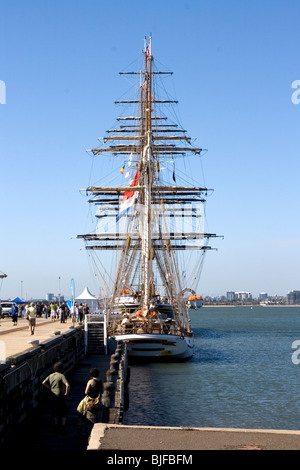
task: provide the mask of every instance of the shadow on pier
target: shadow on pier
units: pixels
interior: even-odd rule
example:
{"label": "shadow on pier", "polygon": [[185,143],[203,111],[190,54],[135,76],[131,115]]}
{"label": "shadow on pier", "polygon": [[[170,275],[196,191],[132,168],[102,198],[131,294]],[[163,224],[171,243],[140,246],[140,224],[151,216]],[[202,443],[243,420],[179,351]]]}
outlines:
{"label": "shadow on pier", "polygon": [[67,399],[68,413],[67,424],[65,432],[55,431],[53,418],[51,414],[50,405],[47,399],[47,391],[43,392],[39,404],[30,417],[24,420],[15,431],[14,434],[6,445],[4,451],[10,450],[14,452],[18,451],[86,451],[89,437],[93,425],[87,421],[83,423],[80,433],[78,431],[78,418],[77,407],[80,401],[84,396],[85,386],[90,377],[89,371],[93,367],[97,367],[100,372],[100,379],[105,382],[106,371],[109,369],[111,355],[87,355],[74,369],[71,373],[65,374],[70,384],[70,393]]}

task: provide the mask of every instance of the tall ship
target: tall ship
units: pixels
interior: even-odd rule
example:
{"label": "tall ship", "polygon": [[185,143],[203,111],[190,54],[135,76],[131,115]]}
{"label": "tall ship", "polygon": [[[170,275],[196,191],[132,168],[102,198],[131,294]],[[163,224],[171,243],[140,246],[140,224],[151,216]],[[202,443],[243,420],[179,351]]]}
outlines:
{"label": "tall ship", "polygon": [[[204,214],[205,198],[213,191],[196,182],[199,171],[199,159],[207,150],[195,146],[194,141],[178,123],[174,109],[177,103],[166,91],[164,81],[172,72],[158,70],[152,54],[152,38],[145,39],[140,66],[137,71],[120,72],[125,77],[134,81],[134,96],[116,101],[116,105],[124,105],[126,110],[116,121],[116,125],[107,131],[99,146],[88,151],[94,157],[111,157],[107,179],[118,183],[93,185],[83,190],[88,197],[89,204],[95,208],[95,225],[91,232],[76,237],[84,240],[86,249],[93,256],[95,271],[101,285],[102,295],[106,300],[105,309],[108,336],[126,343],[129,358],[148,360],[186,360],[193,356],[194,338],[184,292],[199,282],[205,251],[212,249],[208,244],[209,239],[217,235],[204,232]],[[101,181],[106,181],[103,177],[105,166],[104,160],[101,166]]]}

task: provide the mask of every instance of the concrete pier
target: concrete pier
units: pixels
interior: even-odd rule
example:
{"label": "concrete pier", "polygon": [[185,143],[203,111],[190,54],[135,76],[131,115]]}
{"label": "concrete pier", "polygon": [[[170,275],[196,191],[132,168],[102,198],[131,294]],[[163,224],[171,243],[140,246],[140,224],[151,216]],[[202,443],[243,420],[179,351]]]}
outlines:
{"label": "concrete pier", "polygon": [[[221,429],[217,428],[180,428],[136,426],[129,426],[99,422],[92,426],[85,422],[79,434],[77,426],[78,422],[77,405],[83,396],[86,383],[89,378],[89,371],[91,367],[98,367],[100,371],[100,377],[104,383],[114,373],[110,368],[111,355],[89,355],[83,356],[67,375],[71,388],[67,403],[69,409],[66,434],[57,434],[54,428],[48,402],[46,396],[42,397],[37,407],[30,410],[30,418],[14,427],[13,437],[2,447],[0,451],[12,451],[17,448],[18,452],[27,451],[102,451],[98,455],[117,458],[119,452],[130,452],[133,456],[135,452],[151,451],[157,451],[165,453],[179,451],[183,453],[205,450],[300,450],[300,431],[284,430]],[[35,351],[43,344],[53,341],[63,335],[67,337],[72,328],[70,320],[62,324],[57,319],[54,323],[49,319],[39,318],[37,322],[35,334],[31,336],[25,319],[19,319],[17,326],[13,326],[10,319],[0,320],[0,341],[4,342],[8,359],[13,358],[30,357],[30,351]],[[3,413],[3,402],[0,406],[0,418]]]}
{"label": "concrete pier", "polygon": [[[18,441],[18,450],[86,450],[92,427],[90,422],[84,421],[80,433],[78,433],[78,418],[77,407],[84,395],[86,384],[90,377],[90,370],[93,366],[98,368],[105,389],[109,389],[109,393],[106,398],[107,405],[102,408],[99,419],[103,422],[119,422],[122,417],[122,398],[125,373],[128,366],[123,362],[124,348],[114,342],[110,342],[108,354],[91,354],[84,355],[85,348],[83,343],[84,333],[83,327],[77,324],[73,325],[69,319],[66,323],[38,317],[34,335],[30,334],[27,319],[19,319],[17,326],[13,326],[11,319],[5,319],[0,322],[0,340],[5,346],[5,359],[0,366],[0,447],[6,450],[12,450]],[[49,373],[53,372],[53,363],[60,359],[64,363],[65,373],[71,387],[67,401],[68,413],[66,434],[57,434],[50,411],[48,391],[41,385],[42,381]]]}
{"label": "concrete pier", "polygon": [[189,451],[210,450],[300,450],[300,431],[266,430],[236,429],[169,427],[125,426],[120,426],[101,423],[96,423],[92,431],[91,438],[89,442],[88,450],[117,451],[159,451],[165,453],[172,451],[180,451],[185,454]]}
{"label": "concrete pier", "polygon": [[68,332],[73,325],[70,319],[65,323],[62,323],[58,320],[52,321],[49,317],[48,319],[42,318],[37,318],[35,331],[34,335],[31,335],[29,330],[28,321],[24,318],[19,318],[16,326],[14,326],[10,318],[5,317],[4,319],[0,319],[0,341],[4,342],[6,359],[7,358],[23,352],[34,345],[33,341],[38,341],[38,344],[55,336]]}
{"label": "concrete pier", "polygon": [[79,416],[76,410],[80,401],[84,396],[84,392],[86,384],[90,377],[89,372],[91,367],[97,367],[100,371],[100,377],[104,382],[106,371],[109,367],[110,356],[98,356],[86,356],[74,369],[71,373],[66,374],[68,380],[70,384],[70,393],[67,399],[68,414],[67,421],[67,425],[65,433],[60,433],[55,430],[48,400],[44,394],[39,405],[29,420],[27,420],[16,429],[13,439],[9,443],[5,445],[5,450],[13,450],[17,444],[18,450],[29,451],[86,451],[88,444],[88,440],[93,426],[87,422],[83,423],[79,434],[78,430],[78,420]]}

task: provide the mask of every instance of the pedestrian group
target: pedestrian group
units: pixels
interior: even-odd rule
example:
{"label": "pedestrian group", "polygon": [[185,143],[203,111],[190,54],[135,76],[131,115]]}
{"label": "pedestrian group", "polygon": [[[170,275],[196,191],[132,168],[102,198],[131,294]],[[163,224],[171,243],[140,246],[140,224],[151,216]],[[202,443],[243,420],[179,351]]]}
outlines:
{"label": "pedestrian group", "polygon": [[[56,432],[65,432],[66,428],[68,409],[66,399],[70,391],[70,385],[66,377],[63,373],[63,364],[60,362],[56,362],[53,367],[54,372],[50,374],[43,380],[42,384],[48,391],[49,402],[54,420],[54,424]],[[102,382],[99,378],[99,370],[94,367],[90,371],[90,378],[85,386],[84,397],[80,402],[77,408],[79,418],[78,421],[78,433],[80,433],[83,422],[86,422],[90,429],[90,430],[99,419],[102,406],[101,400],[102,392]]]}

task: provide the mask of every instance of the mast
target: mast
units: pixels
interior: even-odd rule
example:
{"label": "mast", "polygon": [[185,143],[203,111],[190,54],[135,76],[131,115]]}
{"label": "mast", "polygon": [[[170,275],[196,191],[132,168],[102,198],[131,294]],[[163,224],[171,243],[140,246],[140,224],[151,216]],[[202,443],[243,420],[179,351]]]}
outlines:
{"label": "mast", "polygon": [[145,142],[142,159],[142,170],[143,186],[142,190],[144,195],[143,201],[144,205],[142,227],[143,225],[142,236],[142,264],[143,268],[142,277],[142,286],[143,290],[142,294],[143,302],[143,307],[146,311],[149,306],[149,300],[151,296],[153,281],[152,262],[152,258],[151,207],[152,179],[151,162],[152,164],[152,153],[151,148],[152,144],[151,125],[152,110],[151,101],[152,78],[151,71],[152,58],[151,51],[151,38],[147,49],[146,39],[145,40],[145,49],[144,53],[145,59],[144,81],[143,85],[144,89],[144,98],[143,102],[144,106],[145,124]]}

